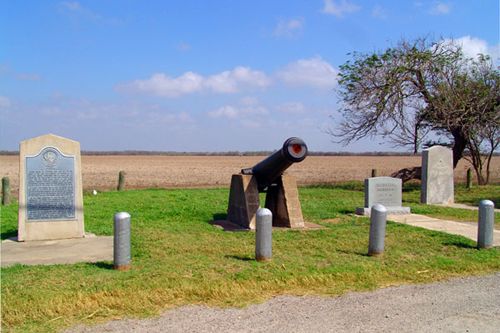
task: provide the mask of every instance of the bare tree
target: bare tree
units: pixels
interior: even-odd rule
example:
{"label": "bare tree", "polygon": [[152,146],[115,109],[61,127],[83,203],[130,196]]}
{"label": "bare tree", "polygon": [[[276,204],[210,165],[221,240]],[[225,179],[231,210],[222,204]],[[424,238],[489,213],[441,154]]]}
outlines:
{"label": "bare tree", "polygon": [[[460,156],[468,160],[474,167],[479,184],[487,184],[489,180],[489,170],[491,159],[500,142],[500,77],[499,72],[495,70],[488,58],[481,56],[477,60],[468,59],[467,65],[443,74],[441,80],[434,83],[435,90],[432,108],[428,108],[422,113],[423,117],[433,129],[440,131],[445,134],[452,134],[455,145],[459,144],[459,148],[464,147]],[[460,155],[460,151],[453,152]]]}
{"label": "bare tree", "polygon": [[370,54],[353,53],[353,59],[340,67],[339,93],[342,104],[341,111],[344,118],[338,127],[328,132],[338,140],[346,144],[364,137],[379,135],[388,139],[396,146],[410,146],[415,154],[422,145],[425,137],[431,132],[437,137],[451,139],[454,167],[465,154],[474,167],[480,184],[488,183],[491,157],[499,144],[499,103],[499,72],[488,57],[480,56],[476,59],[466,58],[460,47],[448,41],[442,40],[432,43],[423,38],[411,42],[403,40],[397,46],[378,53]]}

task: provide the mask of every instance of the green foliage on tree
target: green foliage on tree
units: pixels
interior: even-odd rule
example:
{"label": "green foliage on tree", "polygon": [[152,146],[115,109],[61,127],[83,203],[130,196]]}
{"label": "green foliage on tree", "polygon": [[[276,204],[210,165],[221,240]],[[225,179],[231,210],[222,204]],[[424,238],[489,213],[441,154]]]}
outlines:
{"label": "green foliage on tree", "polygon": [[380,135],[397,146],[411,147],[415,154],[425,144],[425,139],[431,137],[452,147],[454,168],[460,159],[465,158],[470,161],[475,170],[480,185],[488,183],[491,157],[500,144],[500,73],[488,56],[479,55],[475,58],[466,57],[459,46],[448,40],[433,42],[421,38],[413,41],[402,40],[395,46],[384,51],[371,54],[353,53],[352,58],[340,67],[338,92],[342,103],[340,110],[344,119],[337,127],[328,131],[340,142],[347,143],[369,136]]}

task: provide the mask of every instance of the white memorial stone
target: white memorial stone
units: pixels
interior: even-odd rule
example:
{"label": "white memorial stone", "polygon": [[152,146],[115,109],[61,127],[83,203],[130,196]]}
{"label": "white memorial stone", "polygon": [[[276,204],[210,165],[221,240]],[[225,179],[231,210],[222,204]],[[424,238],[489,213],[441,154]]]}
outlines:
{"label": "white memorial stone", "polygon": [[422,168],[421,191],[421,202],[427,204],[452,204],[454,200],[453,160],[452,152],[449,148],[442,146],[434,146],[423,151],[422,156]]}
{"label": "white memorial stone", "polygon": [[410,207],[402,207],[402,180],[398,178],[388,177],[373,177],[371,178],[365,179],[364,186],[365,200],[364,207],[356,208],[356,213],[360,215],[365,215],[369,216],[370,214],[371,207],[376,204],[380,204],[386,207],[388,214],[410,214]]}
{"label": "white memorial stone", "polygon": [[20,176],[19,199],[18,241],[42,240],[76,238],[84,237],[83,197],[82,192],[80,145],[78,142],[57,136],[52,134],[48,134],[20,142]]}

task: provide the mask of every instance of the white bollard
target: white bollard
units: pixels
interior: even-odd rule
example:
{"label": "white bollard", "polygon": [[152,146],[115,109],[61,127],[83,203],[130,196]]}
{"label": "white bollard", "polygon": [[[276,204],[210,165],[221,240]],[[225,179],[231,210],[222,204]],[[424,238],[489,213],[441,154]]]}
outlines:
{"label": "white bollard", "polygon": [[489,200],[483,200],[479,203],[478,222],[478,237],[477,244],[478,248],[491,248],[493,245],[494,216],[494,203]]}
{"label": "white bollard", "polygon": [[256,215],[256,241],[255,256],[257,261],[266,261],[271,260],[272,256],[272,213],[269,209],[265,208],[258,208]]}
{"label": "white bollard", "polygon": [[130,231],[131,227],[131,217],[129,213],[125,212],[119,212],[114,215],[114,268],[118,270],[126,270],[130,269],[131,253],[131,235]]}
{"label": "white bollard", "polygon": [[387,215],[387,210],[382,204],[376,204],[371,207],[371,217],[369,242],[368,255],[371,256],[375,256],[383,254],[384,250],[384,245],[386,225]]}

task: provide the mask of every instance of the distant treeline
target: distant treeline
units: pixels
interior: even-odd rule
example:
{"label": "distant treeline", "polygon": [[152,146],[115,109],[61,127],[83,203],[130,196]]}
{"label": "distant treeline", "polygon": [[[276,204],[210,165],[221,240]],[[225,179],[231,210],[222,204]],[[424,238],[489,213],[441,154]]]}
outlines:
{"label": "distant treeline", "polygon": [[[166,156],[266,156],[273,153],[275,151],[257,151],[241,152],[237,151],[217,152],[183,152],[167,151],[168,152],[159,151],[125,150],[127,151],[82,151],[81,154],[84,155],[104,156],[111,155],[138,155],[151,156],[155,155]],[[372,152],[350,152],[346,151],[334,152],[320,152],[311,151],[307,154],[310,156],[413,156],[414,154],[407,152],[382,152],[378,151]],[[19,151],[0,151],[0,155],[18,155]],[[500,152],[497,152],[493,155],[499,156]],[[419,152],[417,156],[421,155]]]}
{"label": "distant treeline", "polygon": [[[173,156],[266,156],[271,154],[275,151],[252,151],[242,152],[238,151],[216,152],[175,152],[145,151],[109,151],[105,152],[97,151],[82,151],[82,155],[150,155]],[[346,152],[313,152],[309,151],[308,155],[313,156],[385,156],[409,156],[413,154],[398,152],[366,152],[362,153]]]}
{"label": "distant treeline", "polygon": [[[185,152],[167,151],[168,152],[159,151],[126,150],[128,151],[82,151],[81,154],[84,155],[104,156],[111,155],[139,155],[150,156],[154,155],[167,156],[266,156],[273,153],[275,151],[256,151],[242,152],[238,151],[216,152]],[[411,156],[411,153],[401,152],[348,152],[344,151],[338,152],[313,152],[309,151],[308,155],[313,156]],[[0,151],[0,155],[18,155],[19,151]]]}

